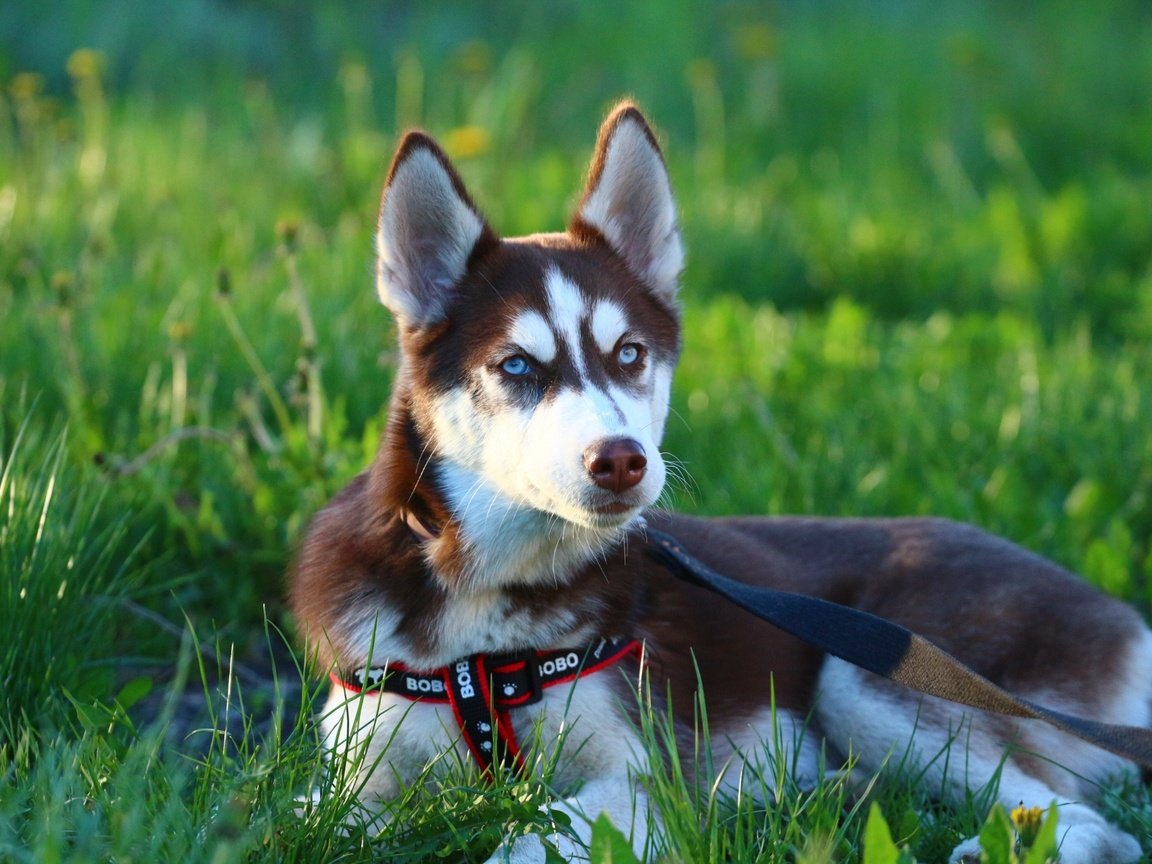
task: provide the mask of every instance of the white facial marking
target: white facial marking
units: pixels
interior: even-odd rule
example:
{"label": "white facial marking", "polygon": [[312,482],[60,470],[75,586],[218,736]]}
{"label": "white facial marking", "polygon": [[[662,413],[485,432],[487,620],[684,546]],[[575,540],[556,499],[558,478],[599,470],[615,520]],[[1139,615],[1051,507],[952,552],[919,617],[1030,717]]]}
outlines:
{"label": "white facial marking", "polygon": [[455,463],[470,468],[479,467],[483,449],[486,429],[477,422],[471,395],[464,388],[458,388],[434,399],[432,415],[434,434],[438,451]]}
{"label": "white facial marking", "polygon": [[580,325],[588,310],[588,300],[578,287],[553,266],[545,275],[545,288],[547,293],[551,323],[565,344],[579,374],[583,377],[585,369],[580,351]]}
{"label": "white facial marking", "polygon": [[662,440],[669,409],[674,367],[664,364],[654,366],[653,375],[653,384],[650,400],[651,424],[649,428],[649,434],[658,446]]}
{"label": "white facial marking", "polygon": [[546,319],[538,312],[530,310],[517,315],[508,331],[508,341],[519,347],[538,361],[545,364],[551,363],[555,359],[557,352],[556,337]]}
{"label": "white facial marking", "polygon": [[627,319],[622,309],[614,302],[601,300],[594,304],[591,319],[591,329],[595,342],[602,352],[607,354],[613,351],[621,337],[628,331]]}

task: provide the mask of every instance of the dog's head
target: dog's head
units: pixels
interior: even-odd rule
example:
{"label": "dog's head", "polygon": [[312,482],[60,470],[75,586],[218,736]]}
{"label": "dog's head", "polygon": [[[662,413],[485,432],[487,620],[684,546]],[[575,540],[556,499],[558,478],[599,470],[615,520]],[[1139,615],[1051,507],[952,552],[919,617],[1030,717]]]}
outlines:
{"label": "dog's head", "polygon": [[565,233],[499,239],[476,208],[451,162],[431,137],[411,132],[398,148],[384,190],[377,237],[379,296],[398,321],[403,363],[398,383],[440,493],[455,522],[492,522],[535,515],[554,528],[617,534],[658,498],[667,476],[659,448],[666,419],[671,378],[680,343],[676,285],[683,260],[675,207],[664,162],[652,131],[636,107],[624,103],[602,125],[584,195]]}

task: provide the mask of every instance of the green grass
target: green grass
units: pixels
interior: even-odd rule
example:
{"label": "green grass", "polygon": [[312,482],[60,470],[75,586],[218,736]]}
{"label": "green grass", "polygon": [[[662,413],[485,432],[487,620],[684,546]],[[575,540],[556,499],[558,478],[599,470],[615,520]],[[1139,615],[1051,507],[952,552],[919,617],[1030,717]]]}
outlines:
{"label": "green grass", "polygon": [[[440,797],[414,790],[399,828],[380,841],[338,830],[350,805],[334,794],[300,820],[294,799],[320,781],[312,716],[319,686],[294,665],[282,575],[307,518],[373,456],[393,372],[392,326],[372,291],[371,237],[382,178],[401,126],[420,123],[444,139],[496,227],[509,234],[561,227],[577,193],[599,117],[618,95],[635,94],[663,133],[688,247],[685,351],[665,447],[688,471],[670,497],[677,508],[705,513],[939,514],[976,522],[1058,560],[1147,612],[1152,604],[1152,90],[1152,14],[1140,2],[952,3],[701,4],[495,3],[448,5],[185,3],[172,7],[122,0],[100,5],[64,0],[51,8],[12,3],[0,13],[0,764],[0,860],[373,860],[383,848],[406,859],[486,856],[504,824],[537,825],[542,789],[517,784],[486,789],[462,766]],[[672,766],[652,779],[674,853],[685,860],[860,860],[867,808],[836,783],[787,793],[770,809],[720,800],[685,785]],[[938,808],[910,778],[874,789],[895,840],[930,862],[985,821],[986,800],[955,811]],[[1152,836],[1148,789],[1117,787],[1107,807],[1134,834]],[[653,720],[651,749],[667,749]]]}

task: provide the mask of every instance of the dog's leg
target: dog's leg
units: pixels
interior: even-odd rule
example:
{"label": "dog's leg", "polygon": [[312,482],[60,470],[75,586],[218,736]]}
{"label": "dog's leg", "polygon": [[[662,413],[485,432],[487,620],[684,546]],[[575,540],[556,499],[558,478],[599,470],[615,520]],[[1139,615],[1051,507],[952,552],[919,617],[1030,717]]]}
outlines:
{"label": "dog's leg", "polygon": [[[1062,864],[1130,864],[1142,854],[1137,840],[1109,823],[1083,799],[1092,781],[1101,781],[1125,767],[1123,761],[1046,727],[1037,735],[1037,720],[1024,723],[915,694],[839,660],[829,658],[821,671],[817,711],[822,729],[836,749],[859,758],[858,769],[873,772],[885,767],[916,772],[925,788],[938,791],[944,800],[961,801],[966,790],[979,790],[997,782],[997,799],[1007,810],[1019,805],[1046,808],[1055,801],[1059,811],[1058,836]],[[957,847],[950,859],[953,864],[979,861],[979,844],[971,839]],[[1081,776],[1024,752],[1042,742],[1044,751]],[[1147,722],[1147,701],[1145,697],[1140,717],[1117,717],[1117,722]],[[1097,706],[1097,716],[1113,717],[1115,704]],[[1019,752],[1005,754],[1005,741],[1019,741]],[[1122,698],[1116,704],[1133,702]]]}
{"label": "dog's leg", "polygon": [[565,814],[570,820],[570,832],[557,832],[544,838],[530,835],[516,837],[496,851],[489,862],[509,861],[515,864],[544,864],[546,840],[567,861],[586,861],[593,823],[603,814],[629,839],[639,860],[648,860],[650,838],[659,822],[638,779],[649,771],[648,754],[621,704],[630,697],[606,672],[550,689],[534,718],[515,721],[520,742],[536,741],[534,761],[555,766],[548,781],[553,788],[574,793],[551,802],[547,809]]}
{"label": "dog's leg", "polygon": [[331,786],[335,791],[352,793],[360,804],[353,818],[376,831],[383,829],[388,819],[389,803],[402,793],[404,785],[421,776],[427,768],[458,744],[458,731],[448,706],[418,704],[390,694],[350,694],[334,686],[319,719]]}
{"label": "dog's leg", "polygon": [[805,721],[790,711],[765,709],[739,723],[713,731],[712,758],[720,787],[734,797],[748,795],[767,803],[775,795],[781,778],[788,778],[802,789],[815,789],[821,778],[821,750],[819,737],[816,733],[808,734]]}
{"label": "dog's leg", "polygon": [[544,864],[546,857],[545,843],[551,845],[565,861],[578,862],[587,861],[592,837],[592,825],[602,813],[630,839],[634,853],[641,862],[649,858],[648,846],[651,827],[648,801],[644,792],[627,777],[614,777],[591,781],[585,784],[578,795],[552,802],[548,809],[562,812],[570,818],[572,835],[558,832],[543,838],[537,835],[521,836],[502,846],[488,859],[488,864]]}
{"label": "dog's leg", "polygon": [[[1134,838],[1106,821],[1102,815],[1086,804],[1068,799],[1049,787],[1017,769],[1012,760],[1008,760],[999,781],[997,799],[1007,811],[1021,802],[1043,806],[1043,802],[1056,803],[1058,810],[1058,845],[1061,864],[1132,864],[1141,858],[1141,848]],[[971,838],[956,846],[949,859],[950,864],[977,864],[980,860],[981,847],[978,838]]]}

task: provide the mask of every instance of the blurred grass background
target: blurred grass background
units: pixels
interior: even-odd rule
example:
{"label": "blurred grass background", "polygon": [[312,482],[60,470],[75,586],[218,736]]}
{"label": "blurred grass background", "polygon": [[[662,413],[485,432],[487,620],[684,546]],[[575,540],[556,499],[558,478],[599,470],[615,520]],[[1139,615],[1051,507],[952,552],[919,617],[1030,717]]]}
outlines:
{"label": "blurred grass background", "polygon": [[265,618],[291,629],[281,607],[283,571],[306,518],[372,457],[393,372],[392,325],[373,297],[371,239],[381,182],[400,131],[422,125],[444,141],[495,227],[508,235],[562,227],[576,198],[600,117],[619,96],[636,96],[662,134],[690,256],[684,279],[687,344],[666,445],[693,479],[672,494],[675,507],[709,513],[940,514],[978,522],[1062,562],[1147,610],[1152,593],[1152,13],[1146,2],[883,2],[443,3],[64,0],[51,4],[9,3],[0,8],[0,452],[0,672],[8,688],[0,723],[0,768],[16,772],[48,730],[99,727],[80,706],[125,706],[144,697],[139,680],[168,684],[180,630],[258,666],[268,654]]}

